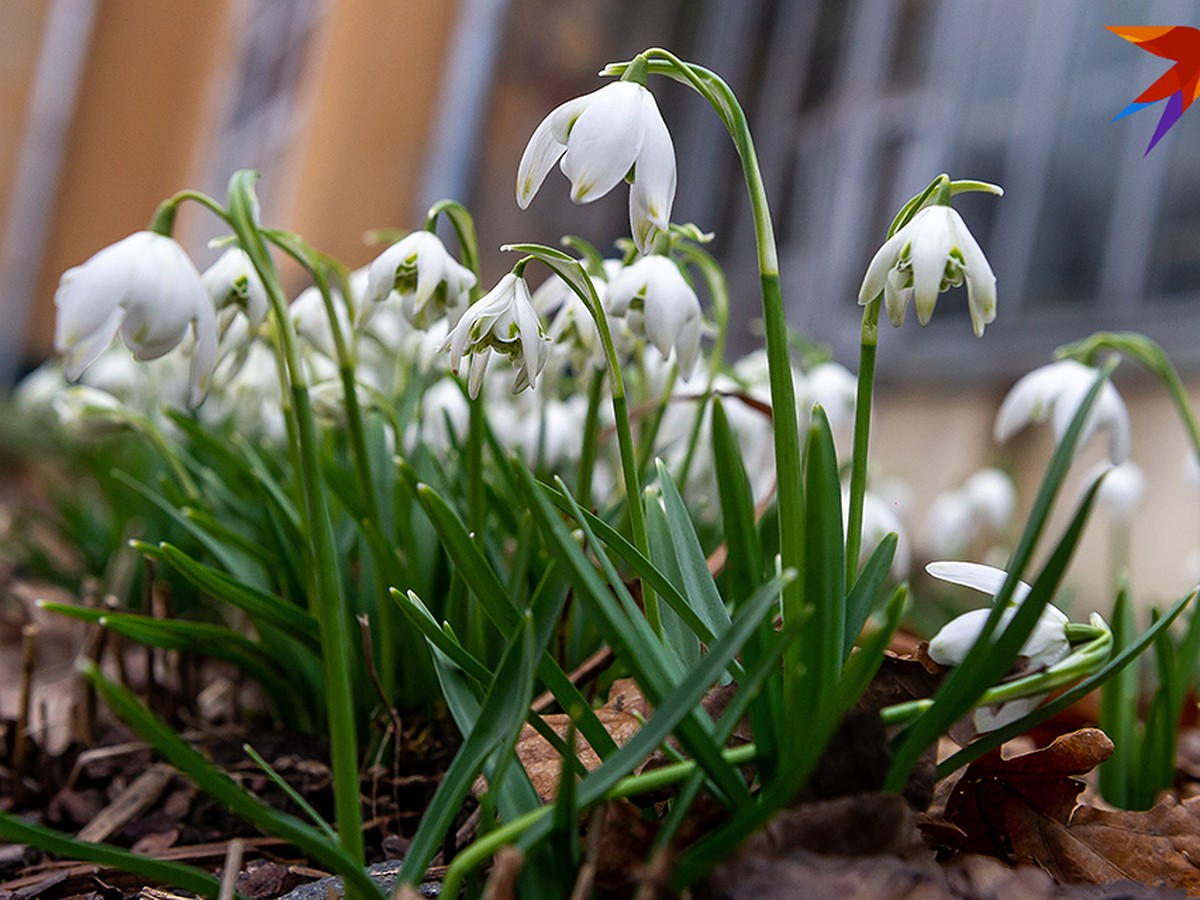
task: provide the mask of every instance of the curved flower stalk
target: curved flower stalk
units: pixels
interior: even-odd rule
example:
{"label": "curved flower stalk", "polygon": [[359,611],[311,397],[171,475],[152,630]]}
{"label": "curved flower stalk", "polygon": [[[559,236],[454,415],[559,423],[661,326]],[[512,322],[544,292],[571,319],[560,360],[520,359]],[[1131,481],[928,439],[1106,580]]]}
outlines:
{"label": "curved flower stalk", "polygon": [[445,317],[453,328],[471,303],[471,292],[477,283],[475,274],[452,257],[440,239],[432,231],[420,230],[411,233],[382,252],[369,266],[366,299],[358,308],[356,326],[361,329],[372,316],[377,305],[396,292],[400,298],[400,307],[406,319],[417,328],[427,328],[433,321]]}
{"label": "curved flower stalk", "polygon": [[868,266],[859,294],[859,305],[869,304],[882,293],[890,320],[897,327],[903,323],[909,302],[914,300],[920,324],[926,325],[931,319],[939,294],[966,281],[969,309],[976,337],[982,336],[986,325],[994,320],[996,313],[996,280],[988,261],[958,212],[947,205],[934,205],[922,209],[913,216],[912,220],[893,235],[880,247]]}
{"label": "curved flower stalk", "polygon": [[681,374],[686,378],[690,377],[699,354],[701,333],[701,310],[698,297],[676,264],[666,256],[653,255],[640,258],[616,274],[608,283],[605,306],[612,315],[625,317],[634,335],[644,335],[666,359],[673,351]]}
{"label": "curved flower stalk", "polygon": [[140,231],[106,248],[62,275],[55,297],[56,312],[55,349],[62,354],[65,376],[73,382],[106,350],[118,333],[137,360],[158,359],[179,345],[190,328],[195,338],[191,369],[190,405],[198,406],[204,399],[216,360],[217,340],[216,314],[200,275],[182,247],[170,237],[153,231]]}
{"label": "curved flower stalk", "polygon": [[[1100,374],[1099,370],[1070,359],[1064,359],[1032,371],[1019,379],[1005,398],[997,415],[994,428],[995,439],[1002,444],[1031,422],[1051,421],[1056,440],[1061,440],[1077,410]],[[1119,463],[1128,456],[1130,445],[1130,426],[1128,412],[1115,387],[1106,380],[1086,421],[1079,442],[1080,447],[1101,428],[1109,433],[1109,456],[1114,463]]]}
{"label": "curved flower stalk", "polygon": [[441,349],[449,352],[452,372],[458,374],[463,356],[468,353],[472,356],[468,381],[469,394],[473,398],[478,395],[491,354],[495,352],[508,357],[517,372],[511,391],[516,393],[535,385],[548,357],[547,342],[540,320],[533,306],[528,285],[521,273],[514,271],[509,273],[486,295],[470,307],[446,338]]}
{"label": "curved flower stalk", "polygon": [[543,119],[530,139],[518,167],[516,195],[519,206],[526,209],[556,161],[572,184],[571,198],[574,203],[587,203],[605,195],[627,176],[632,175],[629,203],[631,232],[638,250],[647,254],[657,235],[669,225],[676,186],[676,164],[672,140],[652,94],[636,80],[622,80],[560,105]]}
{"label": "curved flower stalk", "polygon": [[[1029,637],[1019,651],[1020,674],[1028,674],[1046,669],[1063,659],[1070,653],[1070,642],[1066,634],[1067,616],[1055,606],[1047,605]],[[961,664],[976,642],[989,615],[987,608],[970,611],[950,621],[929,641],[928,654],[939,665],[954,666]],[[1007,576],[1003,570],[971,562],[933,562],[926,567],[927,573],[940,580],[971,588],[992,596],[999,593]],[[975,710],[974,721],[978,733],[995,730],[1022,717],[1038,705],[1044,697],[1038,696],[1018,699]],[[1007,627],[1032,588],[1023,581],[1018,583],[999,621],[998,631]]]}

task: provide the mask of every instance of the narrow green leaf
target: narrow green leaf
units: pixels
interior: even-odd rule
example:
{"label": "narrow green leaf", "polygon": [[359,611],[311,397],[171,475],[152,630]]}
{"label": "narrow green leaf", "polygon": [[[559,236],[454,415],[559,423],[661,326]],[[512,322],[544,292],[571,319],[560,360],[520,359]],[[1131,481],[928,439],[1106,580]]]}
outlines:
{"label": "narrow green leaf", "polygon": [[[644,492],[644,503],[648,543],[652,562],[673,583],[682,583],[683,578],[672,541],[667,515],[661,500],[661,494],[656,486],[649,486]],[[674,656],[674,667],[681,671],[691,670],[701,657],[700,638],[668,604],[660,612],[664,651]]]}
{"label": "narrow green leaf", "polygon": [[[1137,739],[1136,734],[1139,693],[1139,680],[1137,666],[1127,666],[1104,684],[1101,691],[1099,727],[1113,739],[1114,751],[1111,757],[1098,767],[1101,791],[1107,801],[1121,808],[1129,808],[1131,783],[1137,778]],[[1112,615],[1112,625],[1115,655],[1122,653],[1136,638],[1129,584],[1122,584],[1114,603]]]}
{"label": "narrow green leaf", "polygon": [[686,507],[667,468],[660,459],[657,464],[659,486],[670,530],[670,536],[682,578],[681,586],[683,594],[714,638],[719,638],[728,628],[732,620],[708,567],[707,560]]}
{"label": "narrow green leaf", "polygon": [[800,686],[801,695],[807,698],[806,709],[817,711],[832,698],[841,673],[846,634],[845,557],[840,477],[832,434],[825,411],[818,405],[813,408],[806,448],[805,473],[805,558],[809,563],[804,571],[805,595],[814,613],[798,646],[803,650],[802,658],[809,669]]}
{"label": "narrow green leaf", "polygon": [[193,781],[214,799],[266,833],[283,838],[326,869],[339,875],[364,897],[385,898],[378,886],[338,844],[330,842],[322,832],[268,806],[246,791],[190,746],[170,728],[142,705],[128,690],[105,677],[93,663],[85,662],[81,669],[110,708],[132,728],[168,762]]}
{"label": "narrow green leaf", "polygon": [[[691,676],[672,690],[655,709],[650,719],[612,758],[586,776],[578,785],[578,806],[583,809],[599,801],[626,775],[688,720],[706,691],[717,679],[729,661],[774,607],[780,592],[792,574],[788,573],[764,584],[739,610],[726,634],[711,648]],[[531,847],[545,836],[552,824],[550,817],[544,817],[523,834],[518,844],[524,848]],[[731,765],[722,759],[722,764],[728,769]]]}
{"label": "narrow green leaf", "polygon": [[315,649],[319,646],[319,630],[315,619],[307,612],[276,596],[240,581],[229,575],[196,560],[174,545],[164,542],[156,546],[138,541],[133,546],[146,555],[169,564],[187,580],[216,599],[241,609],[252,618],[275,626]]}
{"label": "narrow green leaf", "polygon": [[[521,613],[517,611],[508,592],[468,532],[463,522],[440,495],[427,485],[415,481],[413,488],[417,498],[462,577],[488,616],[506,638],[511,639],[520,623]],[[544,653],[537,669],[537,675],[556,698],[562,708],[574,716],[576,711],[581,715],[577,723],[585,738],[602,759],[615,750],[615,743],[594,714],[587,700],[549,653]],[[410,481],[416,477],[416,472],[404,464],[400,470]]]}
{"label": "narrow green leaf", "polygon": [[509,751],[515,742],[532,696],[535,655],[532,616],[524,615],[514,638],[507,647],[482,705],[475,725],[459,750],[442,780],[408,849],[398,877],[400,883],[416,884],[420,881],[488,757],[498,749]]}
{"label": "narrow green leaf", "polygon": [[[564,568],[575,589],[577,597],[593,611],[611,646],[636,675],[639,685],[657,709],[675,685],[675,679],[667,668],[659,642],[643,616],[629,609],[627,591],[622,601],[614,598],[592,563],[585,556],[551,506],[540,485],[518,460],[518,472],[524,484],[527,499],[549,551]],[[679,726],[679,737],[686,750],[692,754],[711,777],[719,793],[735,806],[750,802],[749,793],[739,774],[728,767],[711,737],[712,722],[701,710],[694,710]],[[608,570],[610,585],[615,575],[611,564],[566,487],[560,483],[559,488],[602,566]]]}
{"label": "narrow green leaf", "polygon": [[843,646],[843,658],[847,659],[874,605],[876,598],[888,575],[898,543],[898,536],[893,533],[887,535],[877,546],[862,569],[846,600],[846,627]]}
{"label": "narrow green leaf", "polygon": [[221,886],[220,880],[197,868],[177,862],[159,860],[106,844],[82,841],[62,832],[35,824],[8,812],[0,811],[0,838],[15,844],[27,844],[64,859],[73,859],[96,864],[131,873],[152,881],[165,883],[199,895],[216,899],[219,895]]}
{"label": "narrow green leaf", "polygon": [[755,527],[753,497],[749,479],[741,458],[739,445],[726,416],[720,397],[714,397],[712,407],[712,447],[718,490],[722,512],[723,532],[727,555],[725,571],[729,580],[732,602],[735,607],[762,581],[764,570],[762,551]]}

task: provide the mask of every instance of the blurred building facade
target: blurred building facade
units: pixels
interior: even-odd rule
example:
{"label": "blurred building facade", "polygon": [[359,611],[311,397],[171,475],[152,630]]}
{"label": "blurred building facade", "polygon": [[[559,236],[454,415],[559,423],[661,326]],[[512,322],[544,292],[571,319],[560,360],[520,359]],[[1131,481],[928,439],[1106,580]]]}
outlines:
{"label": "blurred building facade", "polygon": [[[999,182],[1006,197],[965,197],[958,205],[997,269],[1001,311],[981,342],[971,334],[962,293],[944,295],[931,325],[882,331],[880,404],[874,438],[881,470],[910,481],[917,514],[933,496],[990,461],[1013,465],[1030,497],[1049,443],[1042,433],[1000,449],[991,440],[991,420],[1003,392],[1021,372],[1048,361],[1055,346],[1102,328],[1145,330],[1194,376],[1200,352],[1200,114],[1192,110],[1154,151],[1143,158],[1160,106],[1115,123],[1109,120],[1170,65],[1106,32],[1105,24],[1200,24],[1200,0],[547,0],[218,0],[184,6],[149,0],[7,0],[0,13],[0,209],[5,217],[0,285],[0,373],[5,379],[51,353],[54,287],[62,271],[146,222],[159,201],[185,186],[220,194],[236,168],[260,169],[264,219],[358,266],[373,254],[361,235],[373,227],[414,227],[425,205],[443,195],[463,199],[475,212],[491,278],[506,268],[499,243],[581,234],[604,249],[627,228],[624,198],[613,195],[579,210],[558,190],[543,190],[525,213],[512,202],[515,166],[529,134],[550,107],[596,87],[599,67],[657,43],[719,71],[734,87],[749,112],[773,205],[790,322],[854,368],[859,328],[858,282],[895,209],[939,172]],[[717,233],[714,250],[731,271],[739,350],[753,348],[758,305],[749,214],[734,152],[712,113],[678,84],[654,85],[676,141],[680,185],[675,218]],[[1186,584],[1181,561],[1200,541],[1199,497],[1179,487],[1187,445],[1160,390],[1144,379],[1118,378],[1134,417],[1135,457],[1155,478],[1135,534],[1133,573],[1160,600]],[[194,214],[181,219],[181,238],[202,264],[217,223]],[[1076,574],[1091,588],[1104,582],[1104,529],[1098,524]]]}

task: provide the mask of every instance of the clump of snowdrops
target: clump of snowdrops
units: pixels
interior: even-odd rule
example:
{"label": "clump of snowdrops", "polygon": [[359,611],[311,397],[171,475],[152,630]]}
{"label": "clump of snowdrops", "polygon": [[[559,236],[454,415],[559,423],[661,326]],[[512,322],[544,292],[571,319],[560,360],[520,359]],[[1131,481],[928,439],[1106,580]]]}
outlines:
{"label": "clump of snowdrops", "polygon": [[[93,665],[84,672],[109,705],[168,760],[227,806],[346,878],[348,896],[379,895],[364,873],[358,773],[365,753],[390,740],[381,711],[445,702],[464,740],[407,850],[399,881],[418,884],[481,773],[486,777],[479,837],[450,862],[442,891],[452,897],[501,846],[523,853],[522,896],[565,896],[580,870],[580,819],[607,800],[656,792],[654,853],[671,844],[702,794],[726,812],[720,824],[678,854],[671,878],[686,887],[798,795],[877,670],[908,599],[894,533],[873,523],[867,473],[879,312],[899,327],[911,302],[925,324],[943,291],[964,284],[976,336],[996,317],[996,283],[989,263],[951,202],[956,193],[1000,189],[941,175],[900,209],[862,280],[862,349],[856,376],[817,355],[798,359],[790,353],[770,214],[746,120],[735,96],[716,74],[655,48],[605,70],[615,81],[553,110],[536,129],[518,166],[516,200],[524,208],[562,172],[579,204],[629,183],[630,232],[611,257],[575,238],[558,247],[511,243],[514,266],[489,288],[479,270],[475,222],[460,203],[444,201],[358,272],[260,219],[252,171],[234,174],[224,201],[187,190],[163,202],[148,226],[64,274],[57,294],[59,362],[24,386],[25,404],[51,407],[81,441],[138,440],[153,462],[116,476],[158,515],[171,537],[146,531],[133,546],[210,604],[209,620],[155,619],[140,611],[54,607],[153,646],[180,648],[234,662],[264,686],[280,723],[329,735],[336,821],[305,821],[272,810],[220,773],[127,690]],[[945,625],[929,649],[950,670],[936,696],[880,711],[893,733],[885,790],[900,791],[924,750],[973,709],[980,736],[940,767],[947,772],[1051,714],[1118,672],[1180,613],[1186,598],[1113,653],[1113,634],[1099,615],[1077,625],[1051,605],[1098,491],[1093,484],[1036,573],[1030,567],[1076,448],[1106,412],[1114,359],[1076,363],[1053,411],[1058,445],[1021,534],[1002,570],[965,560],[938,563],[931,574],[987,593],[992,604]],[[740,157],[755,225],[765,339],[764,350],[736,363],[723,358],[730,306],[724,276],[698,227],[671,222],[677,174],[672,140],[648,84],[670,77],[700,93],[725,125]],[[602,646],[638,685],[654,713],[619,747],[568,672]],[[203,872],[73,840],[0,813],[0,834],[216,895],[217,882]],[[228,228],[220,260],[201,274],[171,234],[181,204],[200,204]],[[557,749],[570,776],[544,804],[513,751],[525,722]],[[289,304],[275,265],[282,256],[300,263],[313,285]],[[529,708],[544,690],[572,722],[567,741]],[[732,700],[715,721],[698,703],[718,683],[737,685]],[[675,762],[637,775],[640,763],[662,747]],[[749,721],[754,743],[730,746],[734,726]],[[571,736],[587,742],[600,761],[588,771]],[[1046,403],[1025,406],[1025,419],[1045,416]]]}

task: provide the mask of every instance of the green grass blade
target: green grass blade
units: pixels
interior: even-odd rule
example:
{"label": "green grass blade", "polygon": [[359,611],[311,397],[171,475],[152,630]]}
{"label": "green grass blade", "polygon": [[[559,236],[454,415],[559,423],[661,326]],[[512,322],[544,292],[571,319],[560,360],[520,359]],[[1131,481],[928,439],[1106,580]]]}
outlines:
{"label": "green grass blade", "polygon": [[397,878],[398,882],[415,885],[420,881],[488,757],[499,749],[507,753],[515,742],[532,696],[535,659],[533,617],[525,615],[514,639],[508,645],[481,707],[477,721],[444,776],[409,847]]}
{"label": "green grass blade", "polygon": [[[803,708],[816,711],[832,699],[841,674],[846,633],[845,560],[844,531],[841,503],[841,484],[832,434],[825,411],[819,406],[814,406],[806,444],[805,475],[805,560],[810,561],[803,574],[806,598],[813,612],[798,646],[809,670],[800,680],[800,696],[806,698]],[[785,681],[789,675],[785,666]]]}
{"label": "green grass blade", "polygon": [[172,504],[154,491],[124,472],[115,469],[111,476],[117,481],[133,490],[175,522],[199,542],[220,562],[223,567],[241,581],[251,583],[262,577],[263,569],[260,561],[245,553],[237,552],[191,520]]}
{"label": "green grass blade", "polygon": [[0,811],[0,837],[15,844],[27,844],[65,859],[72,859],[89,862],[134,874],[152,881],[169,884],[204,897],[218,898],[221,884],[219,879],[194,867],[177,862],[157,860],[106,844],[82,841],[62,832],[32,823],[10,813]]}
{"label": "green grass blade", "polygon": [[193,781],[214,799],[264,832],[287,840],[317,863],[340,876],[364,896],[383,900],[384,895],[377,885],[337,843],[330,842],[322,832],[292,817],[274,810],[240,787],[222,771],[207,760],[157,717],[143,706],[129,691],[105,677],[93,663],[83,663],[83,671],[109,707],[168,762]]}
{"label": "green grass blade", "polygon": [[238,580],[234,577],[196,560],[174,545],[164,542],[156,546],[139,541],[133,544],[144,554],[169,564],[187,580],[216,599],[241,609],[254,619],[273,625],[315,649],[319,646],[319,630],[316,620],[311,614],[276,596]]}
{"label": "green grass blade", "polygon": [[[1111,757],[1099,766],[1100,790],[1107,801],[1121,808],[1129,808],[1131,783],[1137,778],[1138,763],[1137,716],[1139,697],[1139,675],[1137,666],[1128,666],[1105,683],[1101,690],[1099,726],[1114,742],[1114,751]],[[1112,615],[1112,626],[1115,654],[1121,654],[1135,639],[1135,629],[1129,584],[1122,584],[1114,603]]]}
{"label": "green grass blade", "polygon": [[[709,650],[696,670],[655,707],[654,713],[638,732],[609,760],[586,776],[578,785],[578,804],[582,810],[599,801],[642,760],[657,748],[691,716],[703,695],[718,678],[728,662],[760,624],[763,618],[771,613],[787,580],[792,576],[788,574],[765,584],[742,606],[726,634]],[[523,848],[531,847],[545,836],[552,824],[547,815],[522,835],[518,845]],[[731,768],[730,764],[722,759],[722,765]]]}
{"label": "green grass blade", "polygon": [[[671,538],[670,528],[660,492],[656,486],[649,486],[644,492],[644,503],[648,543],[652,562],[672,583],[682,583],[683,577]],[[701,658],[701,646],[699,637],[673,609],[669,603],[660,610],[664,651],[673,655],[676,667],[682,671],[690,670]]]}
{"label": "green grass blade", "polygon": [[[464,581],[470,588],[488,616],[507,639],[511,639],[520,623],[521,615],[514,605],[508,592],[459,517],[444,499],[428,485],[416,481],[412,489]],[[537,675],[554,695],[562,708],[573,715],[579,714],[578,727],[588,742],[602,758],[615,751],[615,743],[594,714],[590,713],[590,704],[549,653],[544,653],[537,669]],[[410,467],[402,466],[402,472],[411,480],[417,475]]]}
{"label": "green grass blade", "polygon": [[287,782],[255,749],[250,743],[243,743],[243,750],[259,768],[308,818],[313,825],[326,835],[327,839],[333,842],[337,842],[337,832],[300,793]]}
{"label": "green grass blade", "polygon": [[[646,620],[635,608],[629,611],[627,593],[624,603],[613,596],[593,564],[584,554],[554,510],[538,483],[524,466],[519,465],[518,472],[524,484],[527,499],[548,550],[564,568],[580,600],[593,612],[609,643],[634,674],[647,697],[657,709],[676,684],[676,679],[667,667],[660,644]],[[726,801],[736,806],[749,801],[749,793],[739,774],[727,766],[711,736],[712,722],[702,711],[694,710],[679,726],[680,741],[711,777]],[[599,561],[607,568],[610,580],[616,577],[611,564],[564,484],[559,489],[572,507],[572,512]]]}
{"label": "green grass blade", "polygon": [[665,465],[661,460],[657,462],[659,487],[670,530],[670,536],[682,578],[682,592],[714,638],[719,638],[730,626],[730,615],[708,568],[707,561],[688,511]]}
{"label": "green grass blade", "polygon": [[893,533],[887,535],[877,546],[862,569],[846,600],[846,625],[843,647],[843,660],[848,657],[875,603],[876,598],[888,576],[898,543],[898,536]]}
{"label": "green grass blade", "polygon": [[764,571],[763,555],[755,526],[755,512],[750,482],[743,463],[737,440],[729,423],[720,397],[714,397],[712,405],[712,446],[718,491],[722,512],[723,532],[727,555],[725,571],[729,580],[730,598],[735,606],[762,582]]}
{"label": "green grass blade", "polygon": [[[547,499],[562,512],[571,517],[591,534],[593,546],[603,544],[629,565],[643,582],[651,586],[654,590],[705,644],[713,643],[715,638],[708,626],[698,615],[676,585],[649,559],[638,551],[632,543],[600,517],[581,507],[561,489],[548,485],[539,483]],[[736,662],[730,665],[737,668]]]}

